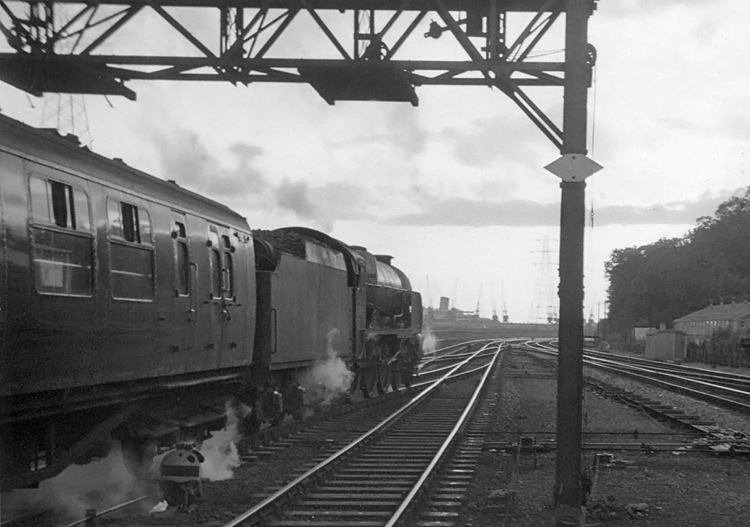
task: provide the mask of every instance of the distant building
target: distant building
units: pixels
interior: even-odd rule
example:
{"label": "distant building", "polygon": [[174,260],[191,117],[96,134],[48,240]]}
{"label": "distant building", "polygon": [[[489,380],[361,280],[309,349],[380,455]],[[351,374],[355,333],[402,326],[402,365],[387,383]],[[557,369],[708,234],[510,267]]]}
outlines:
{"label": "distant building", "polygon": [[632,332],[632,336],[633,340],[638,341],[645,341],[647,335],[649,331],[654,328],[648,327],[633,327]]}
{"label": "distant building", "polygon": [[440,305],[439,310],[442,311],[448,311],[449,309],[450,299],[447,297],[440,297]]}
{"label": "distant building", "polygon": [[750,302],[712,305],[678,319],[674,320],[674,328],[682,331],[686,334],[688,341],[700,343],[708,339],[717,329],[728,328],[735,332],[739,331],[743,332],[750,328]]}
{"label": "distant building", "polygon": [[682,361],[685,359],[686,345],[686,334],[682,331],[678,329],[667,329],[663,323],[659,329],[650,329],[647,334],[645,339],[646,343],[645,353],[645,357],[651,359],[657,359],[675,361]]}

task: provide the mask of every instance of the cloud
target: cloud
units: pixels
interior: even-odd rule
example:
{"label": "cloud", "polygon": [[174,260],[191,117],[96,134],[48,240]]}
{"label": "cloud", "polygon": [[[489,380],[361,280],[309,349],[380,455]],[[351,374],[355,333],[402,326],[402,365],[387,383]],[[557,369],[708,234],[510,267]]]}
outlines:
{"label": "cloud", "polygon": [[728,138],[746,141],[746,140],[750,139],[750,120],[743,115],[735,114],[736,115],[726,116],[716,128],[716,133],[721,134]]}
{"label": "cloud", "polygon": [[[370,150],[374,147],[381,147],[391,154],[398,152],[408,159],[412,159],[425,151],[432,134],[422,124],[419,118],[419,109],[401,104],[397,105],[390,104],[375,111],[369,108],[360,112],[361,119],[368,119],[361,127],[350,130],[342,142],[341,137],[327,142],[329,148],[356,147]],[[359,134],[355,133],[358,129],[367,131]]]}
{"label": "cloud", "polygon": [[278,205],[282,208],[295,212],[300,218],[307,219],[315,219],[318,212],[317,207],[310,201],[308,184],[303,181],[294,182],[284,179],[277,188],[276,195]]}
{"label": "cloud", "polygon": [[[542,203],[526,200],[516,200],[501,202],[452,197],[447,199],[425,199],[420,211],[391,217],[386,223],[398,225],[423,226],[470,226],[474,227],[495,226],[530,227],[559,225],[560,215],[560,203]],[[629,205],[610,205],[594,209],[594,226],[647,224],[662,225],[692,225],[698,217],[712,215],[718,206],[732,196],[741,193],[744,189],[722,192],[716,195],[705,193],[698,200],[639,206]],[[587,224],[590,220],[590,210],[587,210]]]}
{"label": "cloud", "polygon": [[714,3],[718,3],[721,0],[659,0],[657,3],[652,0],[598,0],[597,6],[599,11],[617,15],[643,15],[657,11],[662,11],[666,8],[672,6],[694,8],[700,8]]}
{"label": "cloud", "polygon": [[518,131],[533,126],[524,116],[515,115],[511,117],[502,116],[472,120],[466,128],[447,127],[441,133],[441,138],[448,144],[457,160],[470,167],[485,168],[496,166],[501,162],[507,165],[508,161],[524,164],[538,156],[538,152],[546,145],[540,141],[530,141],[527,135]]}
{"label": "cloud", "polygon": [[696,219],[702,216],[712,216],[720,204],[735,195],[740,195],[745,189],[737,189],[733,191],[725,191],[714,194],[706,192],[696,200],[665,203],[641,206],[623,205],[612,205],[594,209],[594,219],[595,225],[623,225],[646,224],[671,224],[676,225],[681,224],[690,225],[695,224]]}
{"label": "cloud", "polygon": [[559,204],[545,204],[522,200],[517,200],[505,202],[494,202],[455,197],[441,200],[431,198],[419,212],[400,215],[390,218],[387,223],[396,225],[429,226],[437,225],[446,226],[465,226],[480,227],[497,225],[516,226],[539,226],[556,225],[559,221]]}
{"label": "cloud", "polygon": [[175,128],[169,131],[152,131],[164,178],[174,180],[182,186],[250,215],[255,215],[259,212],[277,213],[287,221],[288,212],[310,225],[328,232],[332,230],[334,221],[375,217],[367,209],[379,207],[382,202],[374,197],[375,191],[358,183],[344,181],[313,185],[303,180],[294,180],[286,176],[281,177],[281,181],[276,183],[274,174],[266,174],[257,166],[264,153],[260,147],[247,143],[237,142],[228,147],[226,156],[208,148],[199,134],[181,128]]}
{"label": "cloud", "polygon": [[239,142],[232,144],[229,148],[230,155],[228,159],[221,160],[212,154],[197,134],[186,129],[176,128],[166,132],[157,130],[153,133],[163,171],[166,177],[197,192],[206,194],[217,200],[224,200],[242,195],[261,194],[267,189],[269,185],[262,173],[254,164],[256,160],[262,153],[262,149],[256,146]]}

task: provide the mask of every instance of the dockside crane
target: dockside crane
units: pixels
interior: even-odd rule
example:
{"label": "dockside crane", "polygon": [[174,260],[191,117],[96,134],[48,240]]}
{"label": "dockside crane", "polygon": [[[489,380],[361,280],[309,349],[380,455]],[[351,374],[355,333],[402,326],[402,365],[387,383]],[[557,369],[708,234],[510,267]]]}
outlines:
{"label": "dockside crane", "polygon": [[480,314],[480,307],[481,299],[482,295],[483,283],[480,283],[479,293],[475,312],[475,317],[479,318]]}
{"label": "dockside crane", "polygon": [[501,296],[502,310],[503,308],[502,315],[502,322],[506,323],[509,322],[509,317],[504,295],[504,285],[501,281]]}
{"label": "dockside crane", "polygon": [[497,322],[498,320],[497,310],[496,305],[494,294],[494,286],[491,282],[491,289],[492,311],[492,320]]}

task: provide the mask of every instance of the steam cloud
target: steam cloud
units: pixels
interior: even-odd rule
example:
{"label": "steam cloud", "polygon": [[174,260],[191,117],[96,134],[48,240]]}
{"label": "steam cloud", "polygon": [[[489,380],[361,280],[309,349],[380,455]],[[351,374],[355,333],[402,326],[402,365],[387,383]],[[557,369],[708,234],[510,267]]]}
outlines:
{"label": "steam cloud", "polygon": [[234,469],[240,466],[241,462],[237,447],[237,443],[241,437],[238,431],[240,417],[230,403],[227,403],[225,409],[227,420],[225,428],[219,431],[213,431],[210,438],[202,442],[199,450],[205,459],[201,466],[201,477],[213,481],[220,481],[232,478],[234,474]]}
{"label": "steam cloud", "polygon": [[439,339],[434,335],[429,327],[425,326],[423,330],[422,337],[422,350],[423,354],[429,354],[435,352],[439,343]]}
{"label": "steam cloud", "polygon": [[334,345],[334,342],[340,333],[338,329],[333,329],[327,333],[327,357],[325,361],[315,365],[311,370],[307,372],[298,380],[306,391],[309,405],[328,405],[338,396],[348,391],[354,378],[354,374],[348,369],[344,360],[339,357]]}
{"label": "steam cloud", "polygon": [[148,482],[140,481],[126,467],[119,443],[115,443],[108,455],[104,458],[84,465],[72,465],[55,477],[41,482],[37,489],[17,489],[2,495],[2,511],[4,519],[14,517],[31,511],[51,510],[72,519],[84,518],[86,509],[103,510],[146,493],[150,486]]}

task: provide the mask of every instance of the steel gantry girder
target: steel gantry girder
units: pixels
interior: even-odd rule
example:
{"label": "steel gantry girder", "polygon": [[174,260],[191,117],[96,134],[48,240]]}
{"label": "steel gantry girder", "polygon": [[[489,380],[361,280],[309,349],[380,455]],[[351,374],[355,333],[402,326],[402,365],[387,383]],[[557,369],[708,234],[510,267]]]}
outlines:
{"label": "steel gantry girder", "polygon": [[[31,1],[27,0],[0,0],[0,29],[7,40],[0,53],[0,80],[37,96],[45,92],[115,94],[134,99],[136,95],[125,83],[134,80],[221,81],[246,85],[258,82],[309,83],[331,104],[338,100],[383,100],[419,103],[414,88],[426,85],[495,87],[512,99],[558,148],[563,144],[562,128],[546,115],[528,94],[527,87],[563,87],[565,62],[541,61],[533,54],[565,9],[566,0],[78,0]],[[449,61],[423,57],[435,53],[429,44],[445,35],[452,37],[455,48]],[[518,27],[510,28],[511,18],[519,14]],[[158,26],[160,30],[145,32],[139,28]],[[593,12],[596,0],[587,0]],[[428,14],[433,18],[426,28]]]}

